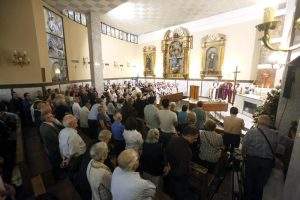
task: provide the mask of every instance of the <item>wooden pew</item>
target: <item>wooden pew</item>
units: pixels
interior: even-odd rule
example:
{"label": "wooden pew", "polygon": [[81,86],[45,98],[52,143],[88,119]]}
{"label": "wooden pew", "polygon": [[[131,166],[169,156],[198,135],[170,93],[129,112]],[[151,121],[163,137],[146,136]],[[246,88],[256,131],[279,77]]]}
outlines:
{"label": "wooden pew", "polygon": [[198,164],[192,163],[191,166],[191,171],[192,175],[190,179],[190,182],[193,190],[202,198],[199,199],[203,200],[207,199],[208,195],[208,188],[210,184],[214,178],[214,175],[209,173],[208,174],[208,169]]}

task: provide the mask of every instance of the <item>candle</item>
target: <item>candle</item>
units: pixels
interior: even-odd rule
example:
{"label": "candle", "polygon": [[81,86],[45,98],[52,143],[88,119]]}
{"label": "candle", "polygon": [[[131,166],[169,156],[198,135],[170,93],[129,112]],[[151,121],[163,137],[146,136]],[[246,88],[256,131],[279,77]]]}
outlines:
{"label": "candle", "polygon": [[265,8],[264,13],[264,23],[267,22],[269,22],[274,21],[275,17],[275,9],[271,7],[267,7],[269,8]]}

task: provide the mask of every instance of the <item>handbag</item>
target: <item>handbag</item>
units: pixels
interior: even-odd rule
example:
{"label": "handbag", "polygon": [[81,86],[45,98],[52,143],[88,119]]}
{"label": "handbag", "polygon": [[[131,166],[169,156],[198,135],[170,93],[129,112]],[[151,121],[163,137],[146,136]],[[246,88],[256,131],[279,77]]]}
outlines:
{"label": "handbag", "polygon": [[261,128],[258,127],[259,132],[263,135],[268,144],[273,156],[272,163],[272,168],[276,167],[275,166],[275,157],[276,157],[270,142]]}

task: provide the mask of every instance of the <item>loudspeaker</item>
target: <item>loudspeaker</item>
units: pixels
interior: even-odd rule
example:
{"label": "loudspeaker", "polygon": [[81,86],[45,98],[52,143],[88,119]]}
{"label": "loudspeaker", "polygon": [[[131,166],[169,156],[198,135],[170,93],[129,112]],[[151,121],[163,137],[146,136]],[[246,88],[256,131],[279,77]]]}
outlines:
{"label": "loudspeaker", "polygon": [[292,86],[295,81],[295,75],[296,71],[295,73],[296,67],[294,66],[289,66],[287,72],[286,78],[284,86],[283,95],[283,97],[288,98],[290,98],[291,94]]}
{"label": "loudspeaker", "polygon": [[41,68],[42,82],[46,82],[45,68]]}

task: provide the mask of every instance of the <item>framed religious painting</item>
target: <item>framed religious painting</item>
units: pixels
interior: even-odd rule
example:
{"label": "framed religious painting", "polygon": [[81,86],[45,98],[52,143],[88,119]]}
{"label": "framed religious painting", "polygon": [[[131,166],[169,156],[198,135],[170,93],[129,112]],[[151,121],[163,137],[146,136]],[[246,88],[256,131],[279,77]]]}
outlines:
{"label": "framed religious painting", "polygon": [[276,69],[258,69],[257,72],[256,80],[255,80],[254,84],[260,86],[258,87],[267,88],[272,88],[274,87],[274,83],[276,74]]}
{"label": "framed religious painting", "polygon": [[143,49],[144,65],[144,76],[154,76],[154,70],[156,55],[156,47],[154,46],[145,46]]}
{"label": "framed religious painting", "polygon": [[187,29],[181,27],[179,28],[178,28],[173,31],[168,30],[165,34],[162,43],[163,58],[164,74],[164,78],[182,78],[186,79],[188,78],[189,66],[189,51],[192,47],[193,38],[192,37]]}
{"label": "framed religious painting", "polygon": [[201,76],[202,78],[207,77],[217,77],[220,79],[222,76],[222,67],[224,58],[225,44],[226,39],[225,35],[218,33],[219,34],[214,34],[208,35],[202,38],[202,67]]}

